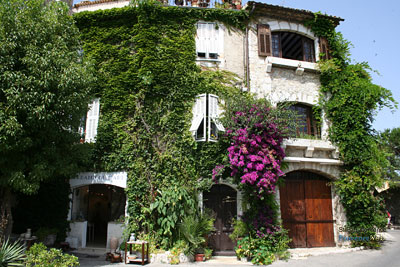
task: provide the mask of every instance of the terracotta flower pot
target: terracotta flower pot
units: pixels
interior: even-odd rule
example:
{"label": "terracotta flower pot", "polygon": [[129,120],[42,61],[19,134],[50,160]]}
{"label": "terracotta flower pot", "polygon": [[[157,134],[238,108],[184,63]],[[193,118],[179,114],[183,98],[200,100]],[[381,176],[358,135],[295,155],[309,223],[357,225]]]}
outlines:
{"label": "terracotta flower pot", "polygon": [[197,262],[204,261],[204,254],[195,254],[195,261]]}

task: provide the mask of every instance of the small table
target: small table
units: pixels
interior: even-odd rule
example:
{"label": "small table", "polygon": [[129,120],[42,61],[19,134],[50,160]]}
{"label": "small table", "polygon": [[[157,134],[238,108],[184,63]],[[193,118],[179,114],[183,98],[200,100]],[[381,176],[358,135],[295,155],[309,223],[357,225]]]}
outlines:
{"label": "small table", "polygon": [[36,236],[33,236],[29,238],[23,238],[20,240],[24,241],[25,246],[26,244],[26,249],[29,250],[32,245],[32,243],[34,243],[37,238]]}
{"label": "small table", "polygon": [[[149,263],[149,243],[146,241],[140,240],[136,240],[138,241],[127,241],[125,244],[125,264],[132,262],[137,263],[141,263],[143,266],[145,263]],[[132,252],[132,245],[141,245],[141,258],[129,259],[128,252],[128,245],[129,247],[129,253],[131,256]],[[146,252],[145,249],[145,245],[147,245],[146,248]]]}

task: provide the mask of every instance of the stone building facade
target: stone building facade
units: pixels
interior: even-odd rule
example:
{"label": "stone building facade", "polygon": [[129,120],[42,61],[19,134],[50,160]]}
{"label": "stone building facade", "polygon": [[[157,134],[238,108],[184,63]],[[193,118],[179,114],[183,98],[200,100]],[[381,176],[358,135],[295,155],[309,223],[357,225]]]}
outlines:
{"label": "stone building facade", "polygon": [[[320,84],[317,63],[321,50],[320,39],[303,23],[314,16],[312,12],[253,2],[249,2],[245,8],[257,17],[257,20],[251,23],[245,32],[229,31],[222,25],[216,28],[214,23],[199,21],[196,42],[198,65],[213,67],[233,72],[243,79],[243,89],[255,94],[260,98],[267,98],[275,105],[288,102],[293,104],[294,108],[304,120],[304,127],[299,130],[299,137],[284,141],[286,156],[284,160],[288,163],[286,184],[276,195],[278,203],[281,203],[281,216],[284,226],[290,230],[290,235],[293,240],[292,246],[297,247],[337,246],[346,245],[339,240],[339,227],[346,223],[344,211],[335,192],[335,188],[331,182],[339,178],[341,165],[338,149],[327,139],[328,123],[322,113],[322,122],[319,126],[313,122],[312,107],[319,102]],[[127,6],[129,1],[100,0],[92,2],[82,2],[74,6],[73,12],[89,11]],[[102,184],[102,180],[87,179],[81,174],[75,179],[71,179],[74,189],[95,184]],[[240,216],[242,212],[241,194],[232,184],[218,185],[228,187],[236,192],[236,216]],[[79,230],[75,224],[70,237],[79,236],[86,238],[86,231],[92,230],[84,223]],[[112,186],[122,187],[114,183],[113,174],[109,173],[111,178],[103,183]],[[336,17],[326,16],[337,25],[342,19]],[[265,31],[264,39],[262,44],[260,32]],[[120,174],[125,180],[121,183],[126,184],[126,174]],[[82,190],[78,193],[74,192],[78,200]],[[79,246],[86,246],[81,239]],[[213,44],[207,44],[208,40],[212,40]],[[99,175],[91,173],[93,178]],[[268,50],[260,53],[263,48]],[[72,202],[71,213],[74,209]],[[107,234],[107,240],[111,237]]]}

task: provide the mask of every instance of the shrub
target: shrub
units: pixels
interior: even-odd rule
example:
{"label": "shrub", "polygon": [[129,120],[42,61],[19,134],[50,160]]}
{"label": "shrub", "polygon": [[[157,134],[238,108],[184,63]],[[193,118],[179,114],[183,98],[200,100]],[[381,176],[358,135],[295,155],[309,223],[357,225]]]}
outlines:
{"label": "shrub", "polygon": [[277,259],[288,259],[290,255],[288,251],[287,251],[290,240],[287,235],[287,231],[283,229],[270,234],[266,234],[262,236],[258,236],[254,238],[248,236],[240,240],[238,240],[237,245],[235,250],[236,254],[239,258],[250,258],[253,264],[260,265],[266,265],[270,264]]}
{"label": "shrub", "polygon": [[27,267],[68,267],[79,266],[78,258],[72,255],[67,254],[63,254],[61,250],[52,248],[49,251],[43,243],[37,243],[32,246],[26,253],[27,257],[25,263]]}
{"label": "shrub", "polygon": [[204,214],[200,215],[189,215],[185,217],[179,227],[180,234],[185,242],[188,244],[185,253],[189,255],[195,255],[196,251],[205,247],[205,237],[214,229],[213,222],[214,224],[214,219],[208,215]]}

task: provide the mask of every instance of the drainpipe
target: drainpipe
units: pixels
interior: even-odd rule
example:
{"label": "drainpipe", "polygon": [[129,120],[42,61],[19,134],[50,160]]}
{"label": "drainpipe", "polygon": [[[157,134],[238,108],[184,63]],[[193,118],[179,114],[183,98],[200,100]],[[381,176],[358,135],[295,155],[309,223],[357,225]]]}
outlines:
{"label": "drainpipe", "polygon": [[249,55],[248,38],[248,26],[246,27],[245,36],[245,67],[246,83],[247,91],[251,90],[250,89],[250,78],[249,61]]}
{"label": "drainpipe", "polygon": [[[249,25],[247,25],[245,35],[245,56],[246,74],[246,81],[247,91],[250,92],[250,74],[249,49],[249,39],[248,41],[249,35]],[[251,16],[255,9],[255,7],[254,2],[251,10],[249,13],[249,17],[251,21]]]}

